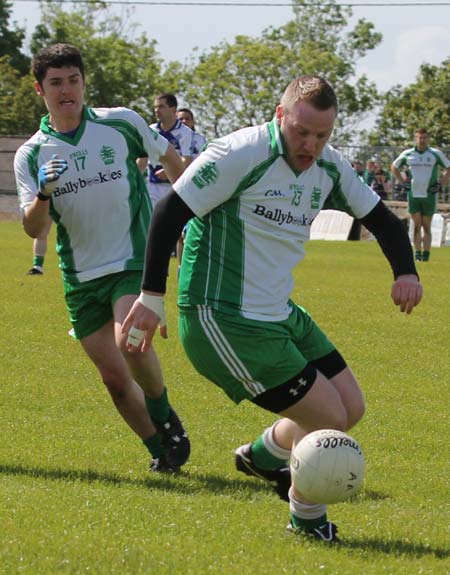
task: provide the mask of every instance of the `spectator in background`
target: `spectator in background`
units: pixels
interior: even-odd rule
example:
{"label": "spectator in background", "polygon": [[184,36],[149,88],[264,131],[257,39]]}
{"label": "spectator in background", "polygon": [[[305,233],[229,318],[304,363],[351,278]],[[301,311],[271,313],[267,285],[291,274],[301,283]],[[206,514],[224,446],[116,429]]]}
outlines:
{"label": "spectator in background", "polygon": [[375,176],[378,172],[378,174],[382,173],[384,176],[385,189],[388,196],[390,195],[391,187],[391,175],[389,170],[384,169],[382,160],[376,160],[374,165],[375,171]]}
{"label": "spectator in background", "polygon": [[192,150],[194,158],[200,153],[206,144],[206,138],[201,134],[197,132],[195,128],[194,115],[190,109],[186,108],[179,108],[177,113],[177,117],[182,123],[190,128],[194,132]]}
{"label": "spectator in background", "polygon": [[[195,130],[194,114],[189,108],[178,108],[177,117],[182,123],[190,128],[194,132],[192,149],[194,158],[199,155],[199,154],[206,145],[206,138]],[[178,275],[180,271],[185,237],[189,226],[189,221],[183,229],[182,234],[177,243],[177,248],[176,248],[178,263]]]}
{"label": "spectator in background", "polygon": [[379,195],[381,199],[385,200],[388,199],[388,189],[387,185],[385,172],[382,170],[377,170],[374,175],[374,179],[372,182],[370,187]]}
{"label": "spectator in background", "polygon": [[366,161],[366,167],[364,171],[364,182],[370,187],[375,177],[375,160],[376,159],[372,158]]}
{"label": "spectator in background", "polygon": [[365,170],[364,169],[364,165],[360,159],[355,159],[352,163],[352,165],[357,174],[360,178],[363,182],[364,180],[364,174]]}
{"label": "spectator in background", "polygon": [[[149,126],[169,141],[178,153],[181,158],[184,168],[193,160],[193,131],[187,126],[182,123],[177,117],[177,100],[174,94],[168,93],[163,93],[154,98],[154,111],[157,121]],[[171,185],[163,166],[149,164],[149,192],[153,207],[159,200],[167,195],[171,189]]]}
{"label": "spectator in background", "polygon": [[[429,261],[432,236],[431,231],[431,221],[436,210],[437,194],[448,182],[450,178],[450,160],[439,150],[429,146],[429,135],[426,129],[422,128],[415,131],[415,147],[404,150],[393,162],[391,168],[393,175],[400,185],[405,181],[401,171],[402,167],[407,167],[411,175],[411,185],[408,195],[408,210],[414,225],[413,236],[415,251],[415,257],[417,261]],[[444,170],[439,179],[439,169]]]}

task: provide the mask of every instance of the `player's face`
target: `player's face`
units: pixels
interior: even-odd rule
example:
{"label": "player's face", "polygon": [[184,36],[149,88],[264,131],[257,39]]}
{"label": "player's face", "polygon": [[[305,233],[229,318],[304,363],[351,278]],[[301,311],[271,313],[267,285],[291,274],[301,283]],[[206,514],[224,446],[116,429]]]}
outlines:
{"label": "player's face", "polygon": [[82,110],[84,101],[85,83],[80,71],[77,67],[68,66],[60,68],[48,68],[44,79],[41,84],[35,81],[35,88],[37,93],[42,96],[49,112],[52,124],[55,129],[69,130],[78,126],[81,120]]}
{"label": "player's face", "polygon": [[154,112],[156,117],[159,122],[167,122],[172,121],[176,115],[176,109],[168,105],[165,99],[161,98],[162,99],[154,99]]}
{"label": "player's face", "polygon": [[194,126],[194,124],[189,114],[185,112],[177,112],[177,117],[180,121],[181,122],[187,126],[192,129]]}
{"label": "player's face", "polygon": [[425,133],[416,133],[415,136],[415,141],[416,147],[419,151],[423,151],[427,149],[429,144],[429,135]]}
{"label": "player's face", "polygon": [[335,107],[327,110],[318,110],[306,101],[299,101],[285,110],[281,104],[277,108],[276,113],[287,150],[287,162],[296,171],[304,171],[311,167],[320,154],[323,148],[329,139],[333,130],[336,114]]}

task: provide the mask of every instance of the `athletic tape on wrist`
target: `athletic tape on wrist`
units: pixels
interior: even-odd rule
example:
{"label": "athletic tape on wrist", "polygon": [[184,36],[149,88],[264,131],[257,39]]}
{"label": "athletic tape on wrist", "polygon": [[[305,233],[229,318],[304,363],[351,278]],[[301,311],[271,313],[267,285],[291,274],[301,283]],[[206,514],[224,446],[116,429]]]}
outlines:
{"label": "athletic tape on wrist", "polygon": [[165,326],[166,322],[164,302],[164,297],[152,295],[141,292],[138,301],[145,307],[149,309],[159,316],[160,319],[159,324],[161,326]]}

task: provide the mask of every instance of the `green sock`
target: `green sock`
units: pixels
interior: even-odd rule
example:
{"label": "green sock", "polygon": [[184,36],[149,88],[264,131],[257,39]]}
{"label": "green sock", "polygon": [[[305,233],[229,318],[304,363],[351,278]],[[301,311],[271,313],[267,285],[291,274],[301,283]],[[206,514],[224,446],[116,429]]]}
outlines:
{"label": "green sock", "polygon": [[33,266],[36,266],[43,267],[44,263],[44,256],[36,255],[34,255],[33,260]]}
{"label": "green sock", "polygon": [[430,255],[430,251],[426,250],[422,252],[422,261],[429,261]]}
{"label": "green sock", "polygon": [[269,470],[274,470],[279,468],[285,465],[283,461],[276,457],[271,454],[264,445],[263,436],[261,435],[252,443],[251,448],[252,459],[256,466],[262,469]]}
{"label": "green sock", "polygon": [[416,261],[421,261],[422,259],[422,252],[419,250],[418,249],[415,253],[415,257]]}
{"label": "green sock", "polygon": [[291,511],[290,517],[292,525],[296,528],[305,531],[309,531],[313,529],[317,528],[327,522],[327,517],[326,513],[318,518],[314,519],[302,519],[295,515]]}
{"label": "green sock", "polygon": [[164,423],[168,420],[169,416],[169,404],[167,390],[165,387],[163,393],[160,398],[151,398],[145,395],[145,399],[147,410],[152,420],[158,423]]}
{"label": "green sock", "polygon": [[163,446],[162,447],[161,436],[157,433],[152,436],[144,440],[143,439],[143,443],[153,458],[158,458],[166,452]]}

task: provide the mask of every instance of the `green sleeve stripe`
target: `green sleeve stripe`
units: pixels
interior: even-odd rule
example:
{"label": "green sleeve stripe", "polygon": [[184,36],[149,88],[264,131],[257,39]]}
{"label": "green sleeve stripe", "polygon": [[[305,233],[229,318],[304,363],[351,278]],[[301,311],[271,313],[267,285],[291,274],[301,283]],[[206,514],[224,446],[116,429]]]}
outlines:
{"label": "green sleeve stripe", "polygon": [[127,141],[131,153],[137,158],[147,156],[148,154],[144,147],[143,139],[141,135],[135,127],[125,120],[117,119],[98,119],[93,121],[100,124],[106,125],[115,129],[123,135]]}
{"label": "green sleeve stripe", "polygon": [[331,209],[341,211],[347,213],[353,217],[355,216],[349,205],[345,196],[342,190],[340,173],[336,166],[333,162],[329,162],[323,159],[317,159],[317,165],[322,168],[333,181],[333,188],[325,201],[322,209]]}
{"label": "green sleeve stripe", "polygon": [[30,174],[33,178],[36,184],[36,187],[38,187],[38,164],[37,159],[41,148],[41,144],[36,144],[32,149],[28,155],[27,158],[28,167]]}

